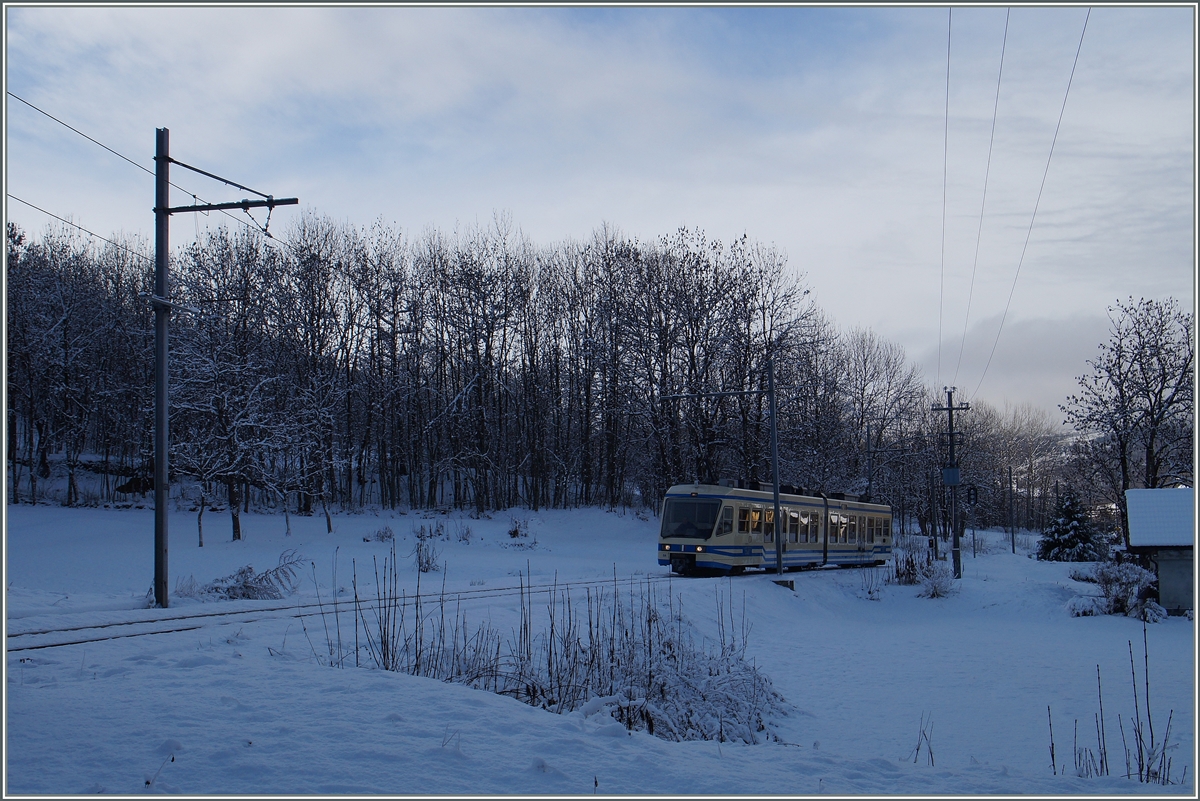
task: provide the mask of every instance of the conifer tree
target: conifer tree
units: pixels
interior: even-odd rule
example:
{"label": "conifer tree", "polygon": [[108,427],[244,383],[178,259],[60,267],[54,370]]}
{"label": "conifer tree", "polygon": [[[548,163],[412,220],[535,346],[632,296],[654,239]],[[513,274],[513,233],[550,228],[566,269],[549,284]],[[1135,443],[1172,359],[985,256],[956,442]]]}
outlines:
{"label": "conifer tree", "polygon": [[1097,530],[1073,490],[1067,489],[1062,494],[1056,506],[1054,516],[1043,531],[1038,550],[1038,560],[1057,561],[1098,561],[1105,558],[1106,550],[1101,533]]}

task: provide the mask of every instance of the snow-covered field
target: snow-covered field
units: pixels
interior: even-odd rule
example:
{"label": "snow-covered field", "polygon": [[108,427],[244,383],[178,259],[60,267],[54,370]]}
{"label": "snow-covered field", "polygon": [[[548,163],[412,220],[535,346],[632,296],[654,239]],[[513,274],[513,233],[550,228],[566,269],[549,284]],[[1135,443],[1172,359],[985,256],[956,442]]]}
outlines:
{"label": "snow-covered field", "polygon": [[[332,614],[297,618],[293,607],[338,594],[343,612],[357,567],[359,596],[375,597],[372,561],[391,552],[388,543],[363,541],[385,525],[394,530],[400,556],[413,551],[413,527],[444,521],[447,537],[437,542],[446,571],[422,576],[422,591],[462,593],[473,620],[489,617],[503,633],[517,624],[517,597],[501,593],[529,570],[533,584],[666,576],[656,559],[656,519],[596,510],[515,512],[486,519],[395,514],[335,515],[332,535],[321,517],[292,517],[289,537],[282,516],[243,515],[245,540],[231,543],[228,514],[205,514],[205,548],[197,548],[195,514],[174,511],[171,518],[171,584],[191,576],[201,585],[251,563],[258,571],[274,566],[284,549],[298,549],[308,563],[300,590],[285,602],[173,600],[170,609],[145,609],[153,574],[153,511],[10,506],[6,509],[6,794],[136,793],[591,794],[1194,794],[1195,623],[1177,617],[1149,626],[1150,709],[1160,741],[1171,711],[1172,772],[1184,785],[1145,785],[1117,776],[1082,778],[1075,775],[1072,742],[1096,750],[1097,664],[1103,681],[1105,727],[1112,774],[1126,772],[1118,715],[1128,738],[1133,710],[1129,642],[1143,683],[1142,623],[1126,617],[1070,617],[1067,600],[1096,588],[1069,579],[1067,564],[1036,562],[992,532],[992,553],[972,557],[968,537],[963,580],[947,599],[918,598],[918,587],[882,584],[872,593],[867,570],[826,570],[792,574],[794,593],[761,574],[724,579],[672,579],[668,589],[700,634],[716,638],[717,595],[751,626],[748,653],[787,701],[788,712],[770,723],[777,740],[757,745],[709,741],[673,742],[625,729],[602,714],[552,714],[488,692],[382,670],[324,665]],[[517,542],[507,535],[512,516],[528,518],[530,537]],[[402,559],[402,585],[411,594],[418,576],[411,559]],[[1057,775],[1051,769],[1047,705],[1053,717]],[[343,613],[340,636],[351,642],[355,619]],[[933,752],[914,753],[923,725]],[[544,621],[544,601],[534,597],[534,625]],[[167,628],[173,632],[100,639]],[[210,616],[239,609],[253,614]],[[98,626],[147,620],[137,626]]]}

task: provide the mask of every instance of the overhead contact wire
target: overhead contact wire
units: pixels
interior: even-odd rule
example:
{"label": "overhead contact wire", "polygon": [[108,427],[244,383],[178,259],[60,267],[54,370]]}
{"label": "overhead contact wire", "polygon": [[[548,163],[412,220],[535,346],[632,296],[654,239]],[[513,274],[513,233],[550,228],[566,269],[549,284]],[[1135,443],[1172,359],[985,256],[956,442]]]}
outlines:
{"label": "overhead contact wire", "polygon": [[47,215],[67,225],[75,228],[88,234],[93,237],[116,247],[138,257],[143,259],[152,264],[154,260],[144,254],[138,253],[118,243],[97,234],[71,221],[52,213],[14,195],[10,193],[6,193],[8,197]]}
{"label": "overhead contact wire", "polygon": [[[157,173],[134,160],[120,153],[115,150],[8,90],[6,90],[6,94],[84,138],[152,176]],[[264,197],[268,196],[220,177],[175,160],[171,158],[172,162],[193,171]],[[275,237],[255,223],[253,226],[242,219],[229,213],[225,210],[219,208],[217,211],[249,228],[254,228],[265,234],[268,238],[286,245],[294,249],[290,244]],[[167,182],[173,187],[206,204],[210,202],[173,182]],[[71,225],[75,225],[63,219],[42,209],[36,209]],[[33,208],[37,207],[20,200]],[[98,235],[92,234],[98,238],[105,239]]]}

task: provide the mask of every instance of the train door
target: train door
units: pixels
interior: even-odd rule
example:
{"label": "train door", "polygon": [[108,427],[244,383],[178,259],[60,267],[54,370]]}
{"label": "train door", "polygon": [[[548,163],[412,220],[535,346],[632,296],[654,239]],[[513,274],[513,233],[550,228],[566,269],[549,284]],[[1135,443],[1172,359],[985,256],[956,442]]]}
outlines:
{"label": "train door", "polygon": [[762,542],[763,566],[765,568],[774,569],[776,565],[776,554],[774,516],[774,506],[756,506],[754,510],[757,536],[756,542]]}
{"label": "train door", "polygon": [[853,526],[855,530],[855,549],[856,555],[855,559],[856,563],[861,565],[869,562],[871,554],[867,542],[867,519],[864,515],[852,515],[852,520],[856,520],[857,524]]}
{"label": "train door", "polygon": [[784,549],[784,566],[790,568],[798,564],[795,553],[799,547],[799,510],[782,506],[781,511],[783,523],[781,527],[783,533]]}
{"label": "train door", "polygon": [[845,555],[847,540],[848,516],[839,508],[830,511],[827,522],[826,531],[828,554],[828,562],[835,564],[844,564],[846,560]]}

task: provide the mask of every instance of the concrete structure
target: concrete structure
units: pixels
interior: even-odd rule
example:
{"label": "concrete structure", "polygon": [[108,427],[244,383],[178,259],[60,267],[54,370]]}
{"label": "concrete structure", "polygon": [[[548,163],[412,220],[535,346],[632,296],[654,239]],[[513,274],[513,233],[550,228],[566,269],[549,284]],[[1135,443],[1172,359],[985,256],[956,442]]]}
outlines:
{"label": "concrete structure", "polygon": [[1195,494],[1193,488],[1173,489],[1131,489],[1126,492],[1130,539],[1129,553],[1158,575],[1159,603],[1172,614],[1181,614],[1194,608],[1193,557],[1196,534],[1195,521]]}

